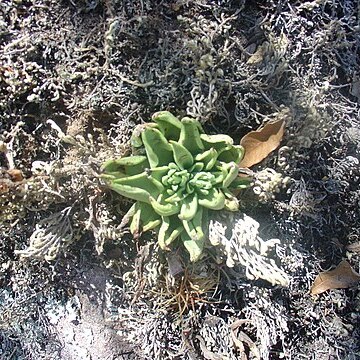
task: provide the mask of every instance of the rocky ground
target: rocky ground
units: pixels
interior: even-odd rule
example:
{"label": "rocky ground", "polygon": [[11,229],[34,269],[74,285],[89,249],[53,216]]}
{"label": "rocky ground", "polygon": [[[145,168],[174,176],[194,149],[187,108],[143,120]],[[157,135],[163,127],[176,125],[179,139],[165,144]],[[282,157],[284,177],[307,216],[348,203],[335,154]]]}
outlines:
{"label": "rocky ground", "polygon": [[[347,260],[354,270],[359,271],[360,83],[360,7],[356,0],[279,1],[191,0],[164,1],[142,0],[3,0],[0,4],[0,237],[0,359],[242,359],[360,359],[360,294],[358,284],[345,289],[332,289],[315,296],[310,294],[310,287],[318,274]],[[256,172],[253,187],[240,194],[242,212],[233,218],[223,213],[211,220],[209,234],[216,237],[225,225],[229,237],[237,231],[244,239],[249,261],[246,266],[229,267],[206,259],[189,267],[181,277],[174,278],[169,271],[171,259],[157,248],[155,234],[144,234],[136,243],[125,228],[119,226],[130,203],[110,192],[99,179],[100,167],[105,160],[130,153],[129,139],[135,125],[150,121],[151,113],[166,109],[181,116],[187,114],[198,119],[208,134],[222,133],[231,135],[237,144],[242,136],[267,121],[282,118],[286,123],[286,131],[280,147],[252,170]],[[275,238],[279,240],[263,255],[250,246]],[[251,222],[251,231],[240,226]]]}

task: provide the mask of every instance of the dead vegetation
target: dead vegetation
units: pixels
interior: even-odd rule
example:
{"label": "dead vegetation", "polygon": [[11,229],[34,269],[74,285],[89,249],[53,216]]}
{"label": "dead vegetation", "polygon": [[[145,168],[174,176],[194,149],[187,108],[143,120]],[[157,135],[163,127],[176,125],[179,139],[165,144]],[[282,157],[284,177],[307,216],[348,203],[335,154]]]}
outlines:
{"label": "dead vegetation", "polygon": [[[0,232],[0,356],[5,359],[69,359],[69,347],[64,350],[63,323],[67,324],[75,331],[101,333],[102,327],[87,326],[93,310],[82,306],[85,297],[102,310],[107,325],[118,332],[109,336],[114,345],[113,358],[204,359],[357,359],[360,353],[360,298],[358,284],[348,289],[329,290],[314,298],[308,292],[317,274],[346,259],[358,272],[360,182],[359,159],[360,150],[359,95],[360,66],[358,60],[360,38],[358,1],[352,0],[279,1],[185,0],[163,1],[89,0],[3,0],[0,4]],[[134,125],[150,120],[149,115],[159,110],[169,110],[181,115],[186,113],[199,119],[209,133],[228,133],[237,143],[243,135],[282,113],[288,119],[281,148],[257,166],[254,191],[248,191],[241,200],[244,213],[259,222],[259,238],[281,240],[269,253],[274,266],[281,266],[290,279],[288,288],[273,287],[261,279],[249,280],[243,267],[226,268],[222,266],[201,269],[180,278],[167,273],[168,261],[153,242],[154,236],[143,237],[135,243],[120,223],[130,204],[108,192],[98,178],[99,167],[104,160],[129,153],[128,141]],[[85,353],[72,357],[77,360],[96,355],[90,351],[99,341],[89,336],[93,341]],[[99,287],[93,277],[83,280],[89,268],[103,275]]]}

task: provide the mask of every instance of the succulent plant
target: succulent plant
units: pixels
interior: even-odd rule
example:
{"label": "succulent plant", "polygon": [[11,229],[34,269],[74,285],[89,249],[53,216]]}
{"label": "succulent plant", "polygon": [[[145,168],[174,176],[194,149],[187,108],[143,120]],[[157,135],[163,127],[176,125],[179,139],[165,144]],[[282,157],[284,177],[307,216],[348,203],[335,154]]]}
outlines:
{"label": "succulent plant", "polygon": [[236,211],[239,207],[238,199],[233,195],[233,191],[247,187],[250,182],[248,178],[239,177],[239,164],[244,154],[243,146],[233,144],[232,138],[226,135],[209,135],[205,134],[200,123],[194,119],[185,117],[180,120],[169,112],[163,111],[154,114],[152,118],[154,122],[139,126],[135,129],[131,139],[133,150],[132,156],[107,161],[102,167],[103,177],[110,188],[123,196],[136,200],[127,215],[131,219],[130,230],[134,236],[151,229],[158,228],[158,241],[161,249],[168,250],[179,237],[189,253],[191,262],[198,260],[202,253],[205,243],[205,228],[210,210],[224,210]]}

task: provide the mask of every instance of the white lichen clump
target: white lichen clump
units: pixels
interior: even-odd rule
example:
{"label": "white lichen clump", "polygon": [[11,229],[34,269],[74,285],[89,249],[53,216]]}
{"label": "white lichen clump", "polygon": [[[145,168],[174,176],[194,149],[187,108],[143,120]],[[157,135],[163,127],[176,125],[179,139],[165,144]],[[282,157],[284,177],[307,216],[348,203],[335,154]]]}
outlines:
{"label": "white lichen clump", "polygon": [[48,217],[40,221],[36,226],[36,228],[30,238],[30,243],[28,248],[24,250],[15,250],[15,253],[23,258],[39,258],[48,261],[54,260],[58,254],[60,250],[64,248],[72,242],[74,234],[69,216],[72,208],[68,207],[63,210]]}
{"label": "white lichen clump", "polygon": [[274,285],[276,284],[286,286],[289,284],[289,279],[286,273],[278,267],[275,261],[268,256],[269,252],[275,245],[280,243],[280,239],[272,239],[265,241],[259,235],[259,223],[252,218],[244,214],[236,214],[231,222],[219,219],[210,221],[209,230],[209,239],[212,245],[217,247],[219,257],[219,261],[226,260],[227,267],[234,267],[239,265],[245,268],[245,274],[248,279],[255,280],[260,278],[268,281]]}
{"label": "white lichen clump", "polygon": [[253,182],[253,192],[257,195],[260,202],[265,203],[275,198],[275,194],[280,192],[284,188],[288,185],[290,181],[290,177],[283,177],[283,175],[270,168],[266,168],[260,171],[255,174]]}

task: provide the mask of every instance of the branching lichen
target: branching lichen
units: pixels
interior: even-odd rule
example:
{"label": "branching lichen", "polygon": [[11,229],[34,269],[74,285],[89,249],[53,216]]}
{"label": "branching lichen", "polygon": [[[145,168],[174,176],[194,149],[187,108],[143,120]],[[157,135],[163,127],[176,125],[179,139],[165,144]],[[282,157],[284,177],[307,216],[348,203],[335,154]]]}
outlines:
{"label": "branching lichen", "polygon": [[69,245],[73,239],[74,234],[69,216],[72,209],[73,208],[69,207],[60,212],[53,214],[42,220],[36,225],[36,229],[30,238],[30,242],[29,247],[25,250],[18,250],[15,252],[23,258],[39,258],[48,261],[54,260],[58,254],[60,250]]}
{"label": "branching lichen", "polygon": [[225,258],[228,267],[241,266],[245,267],[245,274],[248,279],[253,280],[261,278],[268,281],[273,285],[278,284],[284,286],[288,285],[289,279],[285,272],[276,264],[275,260],[269,257],[269,252],[279,241],[278,239],[264,240],[259,236],[259,222],[244,214],[237,214],[229,221],[220,218],[210,221],[209,230],[209,241],[218,249],[219,259]]}

